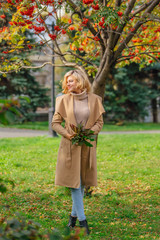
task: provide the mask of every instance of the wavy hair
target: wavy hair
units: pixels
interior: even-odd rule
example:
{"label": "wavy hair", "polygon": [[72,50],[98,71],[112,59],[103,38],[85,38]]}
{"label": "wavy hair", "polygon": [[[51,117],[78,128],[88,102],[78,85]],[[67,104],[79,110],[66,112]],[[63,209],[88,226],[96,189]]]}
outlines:
{"label": "wavy hair", "polygon": [[64,79],[62,83],[62,87],[63,91],[62,92],[66,94],[67,93],[69,92],[67,85],[67,80],[69,76],[74,76],[78,84],[77,85],[78,88],[82,90],[82,91],[86,89],[87,94],[89,91],[90,93],[91,87],[91,85],[88,78],[86,74],[80,70],[72,70],[68,72],[64,75]]}

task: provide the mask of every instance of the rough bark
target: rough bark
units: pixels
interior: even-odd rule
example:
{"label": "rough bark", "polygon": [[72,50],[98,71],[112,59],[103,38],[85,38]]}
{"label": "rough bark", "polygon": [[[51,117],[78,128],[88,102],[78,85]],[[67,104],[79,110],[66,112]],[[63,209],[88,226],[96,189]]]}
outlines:
{"label": "rough bark", "polygon": [[99,77],[98,75],[97,79],[96,77],[92,84],[92,92],[102,97],[103,100],[104,98],[105,92],[105,88],[108,75],[109,75],[110,71],[111,68],[109,67],[104,67],[104,68],[101,73]]}
{"label": "rough bark", "polygon": [[[95,79],[94,84],[92,84],[92,92],[102,97],[103,100],[104,98],[105,93],[106,79],[105,80],[104,78],[104,83],[100,84],[97,83]],[[108,75],[106,75],[106,78],[107,78]]]}
{"label": "rough bark", "polygon": [[[158,123],[158,108],[157,99],[156,97],[151,100],[152,114],[153,123]],[[152,86],[152,90],[156,92],[158,92],[158,86],[156,81],[157,75],[156,73],[153,73],[152,77],[153,75],[152,82],[153,80]]]}
{"label": "rough bark", "polygon": [[156,98],[151,100],[152,111],[153,123],[158,123],[158,112],[157,103],[157,99]]}

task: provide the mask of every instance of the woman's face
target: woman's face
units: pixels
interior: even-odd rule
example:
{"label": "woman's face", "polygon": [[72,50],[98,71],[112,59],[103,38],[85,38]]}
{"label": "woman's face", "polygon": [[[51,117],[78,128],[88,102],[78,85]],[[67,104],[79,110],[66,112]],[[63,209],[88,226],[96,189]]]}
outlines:
{"label": "woman's face", "polygon": [[71,75],[71,77],[70,75],[67,79],[67,87],[69,92],[77,93],[81,93],[81,91],[77,86],[77,81],[75,77]]}

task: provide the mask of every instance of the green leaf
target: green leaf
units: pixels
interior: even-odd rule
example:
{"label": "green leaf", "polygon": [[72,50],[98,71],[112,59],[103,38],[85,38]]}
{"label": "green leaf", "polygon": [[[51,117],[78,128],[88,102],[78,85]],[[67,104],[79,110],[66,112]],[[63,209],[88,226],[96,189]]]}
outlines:
{"label": "green leaf", "polygon": [[4,184],[0,183],[0,191],[1,193],[5,193],[7,190],[6,186]]}
{"label": "green leaf", "polygon": [[27,101],[29,104],[31,101],[31,100],[29,96],[26,96],[22,95],[18,97],[20,98],[19,99]]}
{"label": "green leaf", "polygon": [[14,113],[18,116],[21,116],[21,112],[17,109],[15,108],[17,107],[10,107],[9,110]]}
{"label": "green leaf", "polygon": [[93,147],[93,145],[87,141],[84,141],[84,143],[86,146]]}
{"label": "green leaf", "polygon": [[2,123],[4,125],[8,125],[9,123],[9,121],[7,120],[5,116],[5,112],[1,113],[0,114],[0,123]]}
{"label": "green leaf", "polygon": [[10,124],[11,122],[11,124],[15,122],[15,114],[8,110],[8,111],[5,112],[5,117]]}

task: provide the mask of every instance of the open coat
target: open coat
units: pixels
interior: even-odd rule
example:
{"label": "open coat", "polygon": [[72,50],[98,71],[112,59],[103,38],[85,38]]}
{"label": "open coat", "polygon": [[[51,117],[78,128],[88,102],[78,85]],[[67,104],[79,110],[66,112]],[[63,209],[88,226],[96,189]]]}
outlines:
{"label": "open coat", "polygon": [[[80,184],[80,176],[83,185],[88,186],[97,186],[97,174],[96,151],[96,141],[92,142],[93,147],[89,147],[85,145],[80,146],[72,145],[71,141],[64,137],[67,133],[74,134],[73,130],[71,129],[70,124],[77,125],[76,120],[74,114],[74,102],[73,95],[69,94],[66,94],[56,98],[56,103],[55,112],[52,121],[52,128],[60,134],[62,135],[58,153],[58,156],[56,169],[55,184],[57,185],[69,187],[74,188],[79,188]],[[84,128],[93,130],[95,134],[98,134],[101,129],[103,125],[103,120],[102,113],[105,112],[101,102],[101,97],[98,96],[92,93],[88,93],[88,97],[89,117],[87,122]],[[57,127],[57,123],[61,124],[64,119],[65,123],[65,128],[60,131]]]}

